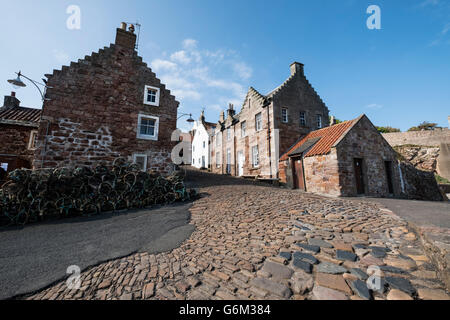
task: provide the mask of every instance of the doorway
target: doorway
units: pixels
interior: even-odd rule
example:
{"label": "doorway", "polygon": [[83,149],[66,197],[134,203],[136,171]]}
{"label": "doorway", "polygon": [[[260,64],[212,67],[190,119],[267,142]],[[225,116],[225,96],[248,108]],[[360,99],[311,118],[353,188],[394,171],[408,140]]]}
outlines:
{"label": "doorway", "polygon": [[385,161],[386,174],[387,178],[388,190],[389,194],[393,194],[394,193],[393,182],[393,177],[392,162],[390,161]]}
{"label": "doorway", "polygon": [[239,176],[243,176],[244,174],[244,165],[245,159],[243,151],[239,151],[238,154],[238,174]]}
{"label": "doorway", "polygon": [[306,191],[305,186],[304,173],[303,166],[303,162],[301,157],[297,157],[299,158],[291,158],[292,163],[293,175],[294,189],[299,189],[305,191]]}
{"label": "doorway", "polygon": [[355,158],[354,160],[354,164],[356,183],[357,193],[358,195],[362,195],[365,194],[365,188],[363,174],[363,159]]}

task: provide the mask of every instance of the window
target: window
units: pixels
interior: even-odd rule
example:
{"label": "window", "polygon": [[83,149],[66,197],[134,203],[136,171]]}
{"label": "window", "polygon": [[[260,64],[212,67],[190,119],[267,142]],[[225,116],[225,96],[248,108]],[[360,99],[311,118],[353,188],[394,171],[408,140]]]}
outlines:
{"label": "window", "polygon": [[305,127],[306,125],[306,113],[304,112],[300,112],[300,126]]}
{"label": "window", "polygon": [[254,146],[253,148],[252,146],[252,164],[254,168],[257,168],[259,165],[259,153],[258,146]]}
{"label": "window", "polygon": [[220,146],[221,144],[221,132],[218,132],[216,135],[216,146]]}
{"label": "window", "polygon": [[191,159],[193,160],[193,165],[195,165],[195,158]]}
{"label": "window", "polygon": [[193,152],[195,152],[195,146],[192,147]]}
{"label": "window", "polygon": [[206,147],[206,143],[207,142],[203,141],[203,146],[204,150]]}
{"label": "window", "polygon": [[241,124],[241,137],[246,137],[246,121],[243,121]]}
{"label": "window", "polygon": [[141,114],[138,117],[138,123],[137,138],[141,139],[154,140],[158,140],[158,136],[159,118],[157,117],[149,116]]}
{"label": "window", "polygon": [[36,140],[38,131],[34,130],[32,132],[31,130],[30,137],[28,147],[29,150],[35,150],[36,148]]}
{"label": "window", "polygon": [[262,129],[262,115],[263,114],[259,113],[255,116],[255,127],[256,131],[261,131]]}
{"label": "window", "polygon": [[227,165],[226,170],[227,174],[231,174],[231,149],[227,149],[227,163],[226,163]]}
{"label": "window", "polygon": [[322,128],[322,115],[317,115],[317,128],[320,129]]}
{"label": "window", "polygon": [[160,89],[155,87],[149,86],[145,86],[144,99],[144,104],[149,105],[155,106],[159,106],[160,94]]}
{"label": "window", "polygon": [[284,123],[288,123],[288,109],[286,108],[282,108],[282,116],[281,116],[283,124]]}
{"label": "window", "polygon": [[216,155],[216,167],[219,168],[220,168],[221,164],[221,156],[220,152],[217,152]]}
{"label": "window", "polygon": [[0,163],[0,167],[4,170],[7,171],[8,169],[8,163]]}
{"label": "window", "polygon": [[139,166],[139,167],[142,171],[146,171],[147,169],[147,155],[145,154],[134,154],[133,157],[133,162]]}
{"label": "window", "polygon": [[227,130],[227,141],[230,141],[231,139],[231,130],[229,127]]}

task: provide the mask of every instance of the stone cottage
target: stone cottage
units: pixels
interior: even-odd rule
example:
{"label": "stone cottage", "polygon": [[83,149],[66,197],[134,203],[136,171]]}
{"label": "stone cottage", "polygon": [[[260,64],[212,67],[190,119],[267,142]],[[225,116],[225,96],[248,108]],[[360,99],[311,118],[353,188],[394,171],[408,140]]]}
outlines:
{"label": "stone cottage", "polygon": [[378,197],[406,197],[418,199],[442,200],[442,198],[433,175],[409,168],[408,164],[398,162],[398,155],[366,116],[362,115],[356,119],[314,131],[303,137],[281,156],[279,165],[280,177],[281,182],[292,188],[300,189],[310,192],[338,196],[351,196],[364,195]]}
{"label": "stone cottage", "polygon": [[226,115],[222,112],[212,140],[211,167],[213,172],[221,174],[228,174],[236,176],[250,176],[266,178],[278,178],[278,163],[279,155],[287,151],[289,147],[295,143],[299,136],[305,135],[312,131],[329,126],[329,110],[307,79],[304,74],[304,65],[295,61],[290,67],[290,77],[276,89],[265,95],[260,93],[252,87],[249,90],[240,111],[237,115],[233,105],[229,106]]}
{"label": "stone cottage", "polygon": [[137,53],[135,49],[136,37],[133,25],[127,30],[127,24],[122,23],[121,28],[117,29],[115,43],[67,66],[63,66],[61,70],[54,70],[52,74],[46,75],[48,88],[46,96],[49,100],[44,103],[38,136],[34,164],[34,168],[79,165],[91,166],[101,162],[110,164],[118,157],[125,157],[141,166],[143,170],[150,169],[168,173],[173,170],[173,164],[170,157],[172,149],[176,142],[171,141],[172,132],[176,129],[178,102]]}
{"label": "stone cottage", "polygon": [[216,128],[216,124],[214,123],[206,122],[203,110],[198,121],[195,121],[193,127],[192,132],[193,136],[192,143],[192,166],[198,168],[209,168],[210,161],[211,147],[210,145],[211,141],[211,136],[213,135]]}
{"label": "stone cottage", "polygon": [[[12,92],[10,96],[5,96],[3,105],[0,109],[0,167],[5,171],[2,171],[3,174],[8,173],[18,168],[31,168],[35,150],[35,144],[42,110],[20,106],[20,102],[17,98],[15,92]],[[6,178],[0,176],[0,180]]]}

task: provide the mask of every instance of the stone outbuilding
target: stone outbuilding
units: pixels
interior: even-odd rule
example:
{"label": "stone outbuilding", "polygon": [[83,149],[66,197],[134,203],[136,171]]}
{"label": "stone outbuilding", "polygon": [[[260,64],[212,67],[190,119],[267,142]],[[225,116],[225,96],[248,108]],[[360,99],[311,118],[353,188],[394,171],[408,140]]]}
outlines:
{"label": "stone outbuilding", "polygon": [[3,105],[0,109],[0,168],[0,181],[5,179],[5,173],[8,173],[18,168],[31,168],[35,150],[35,144],[42,110],[20,106],[20,102],[13,91],[10,96],[5,96]]}
{"label": "stone outbuilding", "polygon": [[133,25],[128,30],[125,23],[117,30],[115,43],[58,70],[54,70],[52,74],[46,74],[48,87],[42,113],[42,120],[40,124],[34,163],[34,168],[81,165],[92,166],[101,163],[110,164],[118,157],[124,157],[140,165],[143,170],[154,170],[164,173],[170,173],[174,168],[171,158],[171,150],[177,142],[171,140],[172,134],[176,129],[178,102],[137,53],[135,49],[136,37]]}
{"label": "stone outbuilding", "polygon": [[264,95],[251,86],[240,111],[237,115],[234,106],[230,105],[226,114],[223,111],[218,122],[212,142],[212,171],[221,174],[228,174],[236,176],[247,176],[277,179],[279,155],[284,153],[301,135],[305,135],[312,131],[329,126],[329,110],[318,94],[305,76],[303,64],[295,62],[290,65],[290,75],[288,79],[274,90]]}
{"label": "stone outbuilding", "polygon": [[350,196],[365,195],[382,197],[389,196],[399,196],[401,192],[400,176],[397,164],[397,154],[382,136],[366,116],[363,115],[356,119],[311,132],[291,147],[280,159],[279,165],[281,182],[285,183],[290,187],[316,193],[338,196]]}

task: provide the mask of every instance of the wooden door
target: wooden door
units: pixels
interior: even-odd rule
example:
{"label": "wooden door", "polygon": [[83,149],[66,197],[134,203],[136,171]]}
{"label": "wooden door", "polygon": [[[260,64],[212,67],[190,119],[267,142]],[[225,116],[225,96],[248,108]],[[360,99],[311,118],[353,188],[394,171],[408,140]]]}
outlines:
{"label": "wooden door", "polygon": [[294,158],[292,159],[293,163],[293,174],[294,188],[296,189],[305,190],[304,176],[303,173],[303,166],[302,159],[300,158]]}
{"label": "wooden door", "polygon": [[360,195],[365,194],[364,180],[363,177],[363,159],[354,159],[354,163],[355,173],[356,182],[357,194]]}

